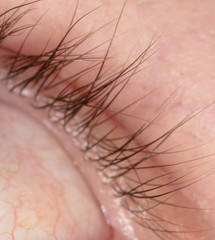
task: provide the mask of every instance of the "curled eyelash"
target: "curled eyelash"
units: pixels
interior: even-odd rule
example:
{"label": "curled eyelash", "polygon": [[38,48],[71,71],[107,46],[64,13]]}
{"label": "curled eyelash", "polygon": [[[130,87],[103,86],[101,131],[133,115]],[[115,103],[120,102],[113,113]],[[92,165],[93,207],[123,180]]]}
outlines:
{"label": "curled eyelash", "polygon": [[[117,131],[119,127],[115,126],[104,131],[106,124],[121,115],[128,109],[136,103],[134,102],[115,113],[111,108],[127,84],[131,81],[135,74],[142,70],[143,63],[154,53],[153,48],[157,40],[153,38],[147,48],[132,61],[128,61],[120,66],[106,68],[107,62],[111,59],[110,52],[112,44],[116,36],[117,29],[123,12],[123,7],[119,17],[116,21],[112,36],[109,40],[91,48],[79,54],[79,48],[91,37],[111,23],[104,24],[100,28],[79,36],[73,39],[68,39],[68,36],[83,18],[92,13],[91,11],[79,19],[75,19],[77,6],[68,29],[55,48],[48,50],[48,42],[41,53],[36,55],[26,55],[22,53],[22,48],[36,25],[30,25],[18,26],[22,17],[32,11],[33,4],[41,0],[38,0],[12,8],[0,15],[0,45],[10,37],[29,31],[22,45],[16,54],[12,52],[4,57],[5,66],[9,69],[6,77],[1,80],[12,84],[9,91],[24,95],[30,88],[34,101],[34,107],[40,109],[46,109],[52,121],[63,126],[66,131],[72,131],[76,133],[76,137],[83,140],[85,146],[82,150],[86,153],[92,153],[89,160],[97,163],[97,167],[110,181],[116,196],[122,199],[122,206],[134,215],[134,220],[143,227],[152,231],[159,239],[179,239],[178,233],[196,231],[187,227],[161,217],[155,213],[155,209],[162,205],[181,209],[194,210],[193,208],[168,202],[179,190],[200,180],[200,177],[189,179],[186,182],[182,180],[196,169],[190,169],[184,173],[184,169],[180,170],[183,174],[172,180],[164,180],[173,173],[173,171],[148,179],[142,180],[145,171],[162,167],[170,168],[175,165],[185,164],[187,162],[164,165],[149,165],[148,160],[157,156],[168,154],[168,150],[160,152],[159,148],[176,130],[197,115],[192,113],[167,132],[149,142],[139,146],[133,143],[160,118],[159,114],[155,117],[146,121],[133,133],[127,135],[121,134],[115,137]],[[81,61],[91,63],[87,67],[66,78],[61,79],[61,72],[67,67],[73,68],[76,63]],[[98,56],[97,49],[103,45],[107,46],[104,56]],[[81,85],[82,79],[86,78],[91,72],[96,73],[94,78]],[[170,191],[167,187],[175,187]],[[5,50],[2,44],[0,48]],[[103,127],[103,131],[99,130]]]}

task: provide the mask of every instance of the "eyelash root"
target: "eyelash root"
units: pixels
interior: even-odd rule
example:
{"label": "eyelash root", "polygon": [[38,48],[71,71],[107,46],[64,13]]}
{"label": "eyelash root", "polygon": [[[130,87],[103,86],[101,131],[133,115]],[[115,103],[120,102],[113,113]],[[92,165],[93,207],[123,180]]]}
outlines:
{"label": "eyelash root", "polygon": [[[89,160],[96,163],[97,168],[109,179],[114,190],[114,194],[122,200],[122,205],[133,214],[135,221],[143,227],[154,232],[159,239],[178,239],[177,234],[185,231],[186,226],[179,226],[175,223],[162,218],[155,214],[154,209],[161,204],[170,207],[184,208],[184,206],[172,204],[167,201],[179,190],[196,182],[199,179],[192,179],[186,183],[181,180],[188,174],[186,173],[175,179],[166,181],[164,180],[171,172],[142,181],[142,176],[151,169],[165,166],[148,165],[149,160],[155,156],[168,154],[168,152],[160,152],[159,147],[179,128],[197,114],[191,114],[167,132],[143,145],[137,146],[133,143],[138,138],[158,120],[159,116],[149,121],[144,121],[135,132],[127,135],[123,134],[116,134],[120,127],[116,126],[110,127],[105,131],[107,125],[120,116],[137,102],[134,102],[116,112],[111,109],[113,105],[127,85],[137,73],[143,70],[143,63],[156,52],[153,48],[157,40],[153,38],[146,49],[137,56],[134,60],[125,62],[123,65],[108,67],[108,62],[113,58],[110,54],[124,8],[122,8],[119,18],[112,22],[107,23],[96,29],[72,39],[67,38],[82,19],[86,18],[96,10],[91,11],[79,19],[75,19],[77,7],[74,11],[72,19],[68,29],[53,49],[48,50],[48,43],[38,55],[23,55],[22,50],[30,35],[40,22],[42,18],[35,24],[19,25],[21,19],[32,11],[34,4],[42,0],[38,0],[20,5],[0,14],[0,49],[9,53],[2,57],[4,66],[8,71],[6,75],[1,81],[7,83],[10,91],[23,95],[30,91],[34,106],[38,109],[46,109],[52,121],[63,126],[65,130],[75,132],[78,139],[84,143],[83,151],[90,154]],[[80,53],[80,47],[105,27],[110,26],[115,22],[111,38],[104,42]],[[15,53],[5,48],[4,44],[8,38],[12,38],[27,32],[27,36],[24,40],[19,50]],[[87,67],[65,78],[60,77],[65,68],[75,69],[78,62],[87,62]],[[104,54],[100,57],[98,49],[102,46],[107,46]],[[175,186],[172,191],[167,190],[167,186]],[[164,167],[169,168],[175,164],[170,163]],[[96,77],[88,79],[89,74]],[[176,225],[180,230],[174,231]],[[87,78],[87,84],[82,80]]]}

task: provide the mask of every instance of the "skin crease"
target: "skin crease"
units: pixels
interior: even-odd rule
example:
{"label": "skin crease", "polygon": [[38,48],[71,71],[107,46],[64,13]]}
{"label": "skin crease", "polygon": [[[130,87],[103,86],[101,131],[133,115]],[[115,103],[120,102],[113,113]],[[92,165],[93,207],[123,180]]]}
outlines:
{"label": "skin crease", "polygon": [[[215,231],[211,229],[215,226],[214,207],[215,193],[214,189],[215,173],[213,173],[214,165],[214,135],[215,131],[214,122],[214,81],[215,77],[214,68],[215,48],[214,13],[215,5],[214,1],[149,1],[133,1],[129,0],[126,4],[111,50],[113,58],[107,63],[111,66],[124,64],[127,60],[128,56],[132,59],[148,46],[153,37],[157,40],[151,49],[153,54],[143,65],[143,70],[135,75],[123,91],[112,107],[116,111],[145,95],[152,93],[127,110],[129,114],[145,119],[151,119],[152,114],[159,108],[158,112],[163,115],[141,137],[136,140],[136,144],[147,142],[158,137],[170,129],[191,113],[195,111],[200,111],[195,117],[181,127],[161,146],[160,151],[173,148],[174,153],[159,156],[151,161],[157,164],[177,163],[199,158],[199,161],[191,161],[184,165],[184,169],[195,169],[184,180],[199,176],[203,178],[190,186],[177,192],[172,201],[196,208],[211,209],[206,211],[181,209],[171,209],[166,206],[161,206],[154,210],[153,214],[157,214],[169,220],[179,219],[180,224],[195,227],[195,229],[210,229],[209,231],[199,232],[187,232],[176,235],[181,239],[214,239]],[[74,9],[76,2],[63,0],[59,1],[45,0],[35,4],[36,9],[23,18],[20,24],[36,22],[42,14],[46,13],[28,39],[23,50],[24,53],[39,53],[47,41],[51,37],[49,48],[55,45],[67,28],[72,14],[68,9]],[[72,32],[70,37],[89,32],[92,27],[95,29],[101,26],[101,20],[106,23],[118,17],[124,2],[120,0],[116,1],[84,1],[80,0],[77,13],[77,19],[96,7],[100,6],[94,13],[90,14],[80,22]],[[82,45],[81,50],[98,45],[111,37],[115,24],[110,24],[98,31],[95,36],[89,39],[86,46]],[[119,116],[119,120],[127,131],[131,132],[136,130],[135,126],[140,126],[141,122],[134,118],[126,118]],[[156,235],[132,222],[138,239],[159,239]],[[4,45],[16,51],[24,39],[23,34],[5,41]],[[5,1],[0,3],[1,12],[13,6],[12,1]],[[61,77],[66,77],[74,71],[68,68],[63,72]],[[108,45],[100,47],[101,57]],[[170,179],[177,177],[178,172],[171,174]],[[171,167],[171,171],[178,169],[180,165]],[[153,170],[149,175],[154,175],[157,170]],[[76,66],[81,69],[85,63]],[[165,172],[169,170],[164,167],[161,171]],[[166,104],[160,107],[165,101],[169,98]],[[116,224],[117,229],[121,226]],[[114,214],[110,213],[110,218]]]}

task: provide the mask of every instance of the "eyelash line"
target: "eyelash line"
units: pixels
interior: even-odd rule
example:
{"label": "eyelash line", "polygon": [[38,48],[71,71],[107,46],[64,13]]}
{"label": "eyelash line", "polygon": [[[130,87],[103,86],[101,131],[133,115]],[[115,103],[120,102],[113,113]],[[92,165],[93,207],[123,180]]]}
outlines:
{"label": "eyelash line", "polygon": [[[72,53],[84,42],[107,24],[104,24],[101,28],[66,42],[66,38],[73,28],[81,19],[73,23],[75,18],[76,8],[69,28],[56,48],[46,51],[47,44],[41,54],[37,55],[27,55],[21,54],[21,48],[15,56],[5,56],[9,71],[4,80],[16,82],[10,90],[11,92],[18,90],[21,96],[26,89],[35,89],[34,97],[35,103],[35,108],[43,109],[47,109],[51,119],[53,113],[61,113],[62,115],[56,122],[62,122],[66,131],[70,122],[78,116],[78,121],[73,124],[78,137],[82,136],[85,132],[85,140],[87,144],[85,152],[88,152],[96,147],[100,154],[96,157],[89,160],[99,163],[99,170],[102,171],[109,169],[117,174],[111,176],[106,173],[106,177],[112,180],[112,185],[116,196],[123,199],[122,204],[125,208],[135,216],[134,220],[139,224],[145,228],[151,229],[159,239],[165,239],[170,235],[177,238],[177,233],[186,232],[182,230],[177,232],[163,226],[160,222],[165,222],[176,227],[178,225],[151,213],[151,208],[141,205],[137,199],[140,198],[152,201],[156,203],[154,207],[161,204],[172,205],[164,200],[159,200],[159,196],[147,195],[148,192],[170,185],[180,180],[183,176],[167,183],[153,186],[153,181],[157,178],[162,178],[166,173],[141,184],[138,174],[138,170],[161,167],[165,165],[155,166],[139,167],[139,165],[153,156],[167,153],[157,151],[160,145],[173,134],[176,130],[197,115],[192,114],[183,120],[167,132],[153,141],[141,146],[134,146],[130,145],[149,127],[156,122],[156,118],[143,124],[135,133],[117,138],[112,138],[111,135],[114,131],[115,127],[101,137],[94,135],[95,128],[123,113],[123,111],[134,104],[134,102],[115,113],[109,109],[111,105],[134,75],[143,69],[139,67],[150,57],[154,54],[151,50],[157,40],[153,39],[145,50],[132,62],[118,67],[110,74],[113,69],[109,69],[103,73],[102,70],[109,58],[108,56],[111,45],[116,35],[117,27],[122,15],[120,15],[115,26],[114,32],[111,39],[79,55]],[[8,38],[22,33],[27,30],[32,31],[36,25],[26,25],[19,27],[15,27],[19,22],[31,9],[23,10],[20,14],[19,11],[25,7],[41,1],[37,0],[24,4],[18,6],[0,14],[0,44]],[[87,61],[93,61],[93,65],[63,80],[56,83],[61,71],[67,66],[80,60]],[[86,84],[71,91],[71,87],[84,76],[99,67],[98,74],[94,80]],[[108,48],[104,57],[100,59],[98,56],[94,56],[94,51],[102,45],[110,41]],[[171,198],[172,194],[180,189],[194,183],[192,181],[177,188],[170,192],[165,192],[159,195]],[[34,74],[26,79],[18,81],[14,79],[31,70]],[[132,183],[126,187],[120,185],[120,180],[118,181],[122,176]],[[146,155],[133,163],[129,160],[135,156],[141,153]],[[50,95],[49,92],[57,87],[61,88],[56,96]],[[137,180],[129,178],[129,172],[133,172],[137,175]],[[104,113],[108,113],[113,114],[103,120]],[[147,190],[142,187],[152,184],[152,187]],[[119,87],[113,98],[109,99],[111,95]],[[148,217],[141,216],[142,212],[147,212]],[[173,207],[184,208],[183,206],[172,204]],[[155,145],[151,151],[147,151],[148,147]],[[66,87],[62,86],[71,79],[71,81]],[[125,141],[119,146],[117,146],[123,139]],[[42,98],[47,102],[40,102]],[[83,16],[83,18],[92,12],[92,11]],[[45,99],[40,97],[46,95]],[[1,49],[6,50],[1,45]],[[136,183],[135,188],[132,184]],[[123,13],[124,4],[121,13]],[[166,166],[171,166],[174,164],[170,164]],[[197,179],[191,179],[195,182]],[[126,161],[127,165],[123,165]],[[187,226],[179,226],[185,228]]]}

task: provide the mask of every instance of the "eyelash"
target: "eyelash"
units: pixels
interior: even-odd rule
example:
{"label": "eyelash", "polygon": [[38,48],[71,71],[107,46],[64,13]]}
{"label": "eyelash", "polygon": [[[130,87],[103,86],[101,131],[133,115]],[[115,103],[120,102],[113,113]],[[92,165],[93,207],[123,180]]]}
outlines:
{"label": "eyelash", "polygon": [[[117,27],[121,17],[121,14],[116,22],[112,37],[109,41],[103,43],[83,53],[78,55],[73,52],[101,29],[107,26],[107,23],[98,29],[78,38],[67,41],[67,36],[78,23],[81,19],[74,21],[76,12],[74,12],[74,16],[69,28],[57,46],[51,50],[46,50],[48,43],[41,54],[37,55],[27,55],[21,54],[22,48],[27,40],[27,36],[17,54],[4,56],[6,66],[9,70],[6,77],[2,81],[13,83],[9,90],[24,95],[25,91],[30,89],[34,100],[34,107],[38,109],[47,109],[50,117],[55,122],[64,126],[65,131],[70,131],[70,127],[76,134],[78,139],[84,139],[85,148],[82,150],[86,153],[92,152],[90,160],[98,163],[99,169],[111,182],[116,196],[121,198],[123,206],[135,216],[134,220],[143,227],[151,230],[161,239],[169,238],[169,234],[174,238],[176,233],[161,225],[160,222],[164,222],[174,227],[174,223],[169,222],[150,212],[150,207],[147,208],[146,204],[141,204],[139,200],[152,201],[154,205],[166,204],[164,200],[158,200],[163,196],[168,196],[179,190],[191,184],[190,182],[183,185],[170,192],[164,192],[159,196],[153,195],[153,191],[167,186],[176,183],[181,180],[181,177],[170,182],[162,184],[154,184],[153,181],[160,179],[171,173],[164,174],[148,180],[144,182],[140,182],[139,174],[152,168],[157,168],[162,166],[150,166],[146,167],[141,165],[151,157],[162,153],[157,152],[160,145],[177,129],[195,116],[193,115],[189,116],[167,132],[153,141],[141,146],[132,146],[134,141],[148,128],[157,120],[147,121],[134,133],[129,135],[116,138],[112,137],[115,127],[100,137],[95,134],[97,128],[120,115],[123,115],[125,110],[132,106],[135,102],[117,112],[111,111],[110,107],[127,84],[137,72],[141,71],[140,67],[153,53],[152,49],[157,39],[153,39],[147,48],[133,61],[117,68],[104,71],[105,65],[109,59],[109,52],[113,41],[116,36]],[[30,36],[36,25],[25,25],[20,27],[16,27],[22,17],[33,9],[23,10],[41,0],[23,4],[7,11],[0,15],[0,48],[5,50],[1,44],[9,37],[28,31]],[[61,71],[69,65],[72,69],[72,64],[81,61],[92,62],[92,65],[71,76],[66,79],[59,81]],[[87,74],[97,69],[97,76],[90,82],[81,86],[77,87],[83,77]],[[109,43],[105,54],[102,60],[97,56],[95,51],[99,46]],[[32,74],[24,79],[16,80],[25,73]],[[144,212],[147,212],[149,219],[144,218]],[[131,172],[135,175],[136,179],[130,177]],[[57,90],[58,87],[58,92],[53,95],[50,93]],[[182,206],[172,204],[172,206],[181,208]],[[105,113],[109,113],[110,117],[105,117]],[[147,151],[148,147],[152,147],[152,151]],[[92,11],[82,17],[83,18],[92,13]],[[137,160],[130,160],[137,156]],[[141,153],[144,157],[139,157]],[[171,164],[165,166],[168,168]],[[98,154],[95,156],[94,151]],[[124,183],[120,180],[123,179]]]}

